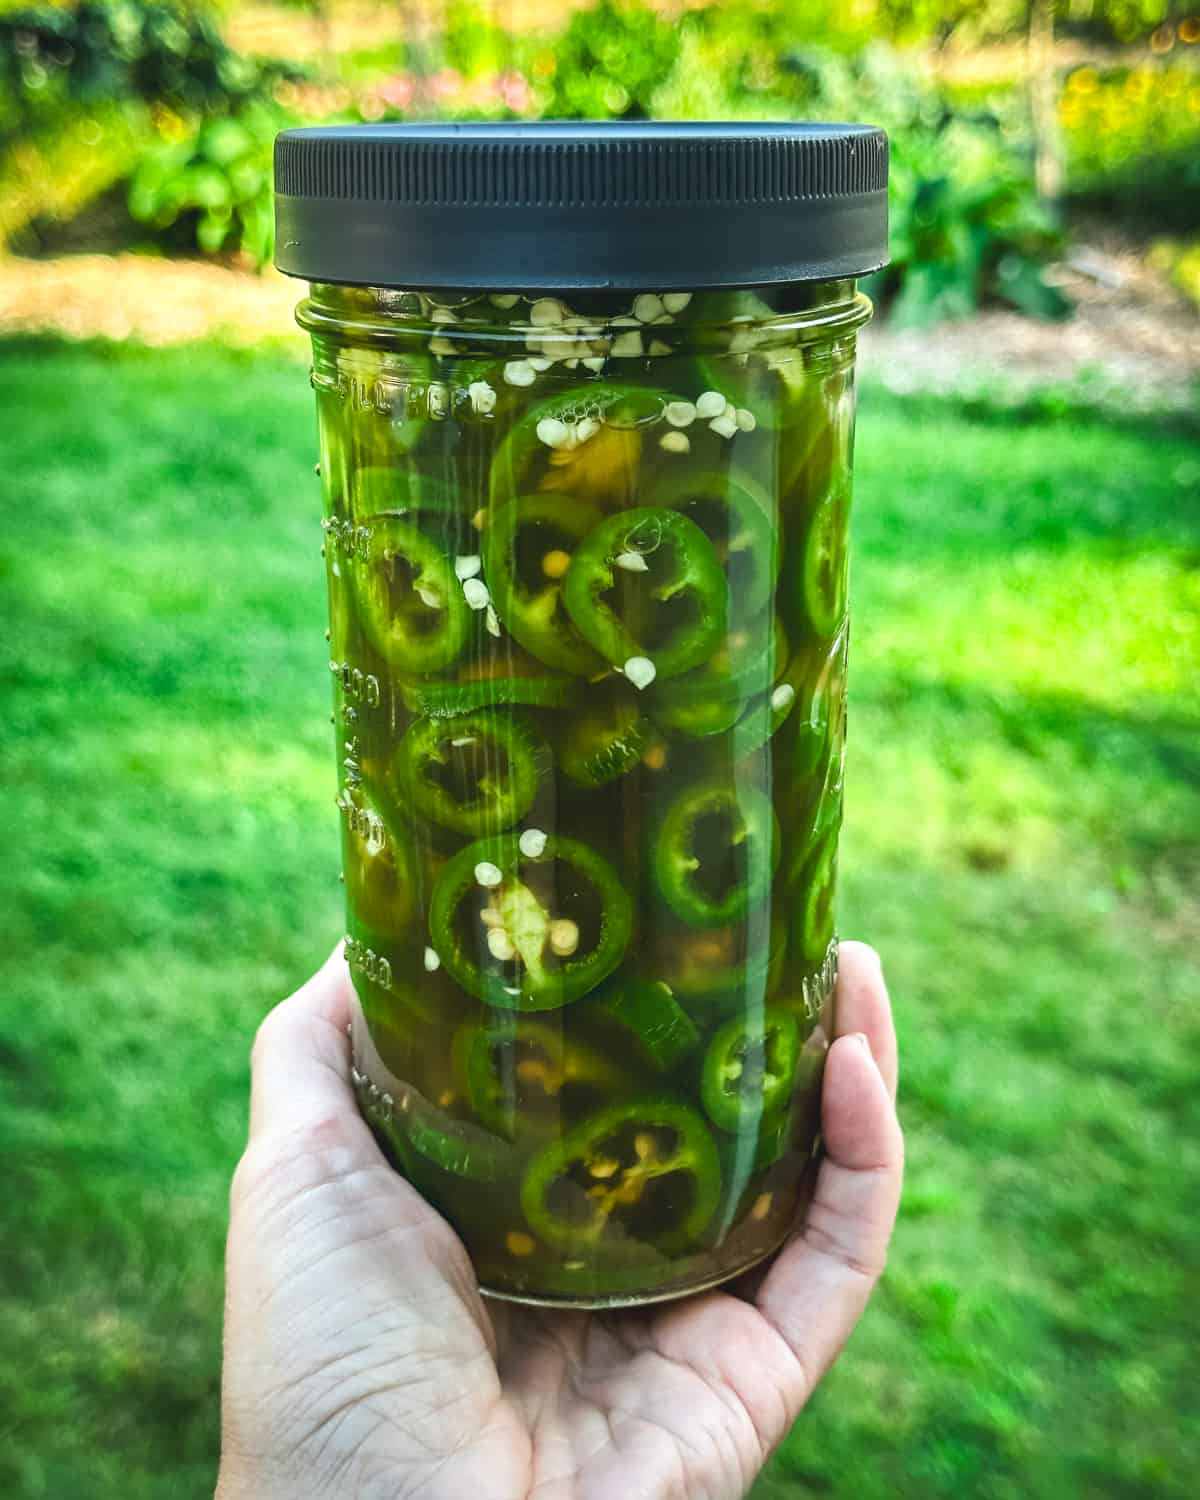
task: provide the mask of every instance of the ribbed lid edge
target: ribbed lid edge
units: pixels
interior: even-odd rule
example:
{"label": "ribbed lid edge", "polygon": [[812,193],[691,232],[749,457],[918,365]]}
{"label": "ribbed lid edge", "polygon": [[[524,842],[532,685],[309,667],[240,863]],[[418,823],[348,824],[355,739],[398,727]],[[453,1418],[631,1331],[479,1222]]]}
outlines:
{"label": "ribbed lid edge", "polygon": [[400,202],[421,206],[433,204],[522,207],[627,207],[704,202],[778,203],[883,191],[887,181],[887,136],[880,130],[821,136],[758,135],[739,139],[672,140],[668,143],[650,139],[493,141],[323,135],[292,130],[277,137],[275,152],[276,190],[285,195]]}
{"label": "ribbed lid edge", "polygon": [[281,133],[275,147],[277,266],[306,279],[370,285],[504,288],[642,288],[747,285],[862,275],[887,261],[887,136],[867,126],[826,124],[539,123],[309,127]]}

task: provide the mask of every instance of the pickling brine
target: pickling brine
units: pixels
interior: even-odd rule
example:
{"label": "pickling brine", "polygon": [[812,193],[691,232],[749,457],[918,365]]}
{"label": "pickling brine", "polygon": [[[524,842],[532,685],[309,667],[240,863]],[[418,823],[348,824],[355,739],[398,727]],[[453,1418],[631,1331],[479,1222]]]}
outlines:
{"label": "pickling brine", "polygon": [[465,1236],[484,1286],[501,1292],[596,1302],[717,1280],[767,1254],[787,1231],[816,1138],[817,1101],[835,962],[833,908],[844,747],[853,339],[866,307],[847,282],[769,292],[597,294],[577,298],[314,287],[300,318],[314,336],[350,958],[363,1013],[356,1038],[358,1079],[369,1117],[394,1162]]}

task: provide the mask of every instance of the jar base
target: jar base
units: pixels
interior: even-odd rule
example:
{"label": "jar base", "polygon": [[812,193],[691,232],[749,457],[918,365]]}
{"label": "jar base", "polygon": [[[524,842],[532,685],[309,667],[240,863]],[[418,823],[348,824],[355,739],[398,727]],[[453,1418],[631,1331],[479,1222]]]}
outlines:
{"label": "jar base", "polygon": [[604,1296],[540,1295],[496,1289],[480,1284],[478,1290],[486,1299],[527,1306],[561,1310],[596,1311],[629,1309],[673,1301],[715,1289],[758,1267],[775,1255],[786,1241],[790,1232],[790,1225],[774,1244],[744,1261],[707,1277],[671,1287],[655,1289],[644,1293],[617,1293]]}

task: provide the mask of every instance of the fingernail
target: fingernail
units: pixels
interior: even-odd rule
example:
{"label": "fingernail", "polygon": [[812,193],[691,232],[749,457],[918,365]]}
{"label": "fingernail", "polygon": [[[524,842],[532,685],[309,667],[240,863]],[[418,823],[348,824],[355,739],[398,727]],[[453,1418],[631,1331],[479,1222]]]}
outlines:
{"label": "fingernail", "polygon": [[854,1041],[856,1041],[867,1054],[871,1056],[871,1050],[868,1038],[865,1033],[859,1032],[851,1034]]}

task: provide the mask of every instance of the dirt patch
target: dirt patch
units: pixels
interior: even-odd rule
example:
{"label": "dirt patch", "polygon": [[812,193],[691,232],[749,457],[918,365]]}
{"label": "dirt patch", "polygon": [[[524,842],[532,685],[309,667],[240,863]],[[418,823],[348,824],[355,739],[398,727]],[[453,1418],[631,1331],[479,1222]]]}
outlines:
{"label": "dirt patch", "polygon": [[931,329],[893,330],[882,323],[870,327],[864,337],[863,364],[870,376],[896,391],[996,395],[1017,400],[1054,389],[1095,404],[1133,411],[1200,413],[1200,312],[1134,251],[1117,240],[1100,234],[1076,242],[1068,260],[1049,273],[1075,303],[1074,315],[1061,323],[1043,322],[1000,310],[986,310],[968,321],[942,323]]}
{"label": "dirt patch", "polygon": [[292,317],[304,285],[270,270],[259,275],[212,263],[169,260],[128,254],[67,256],[50,260],[7,259],[0,261],[0,332],[52,332],[75,338],[137,339],[156,346],[215,336],[245,346],[274,336],[293,340],[301,351],[305,343]]}

